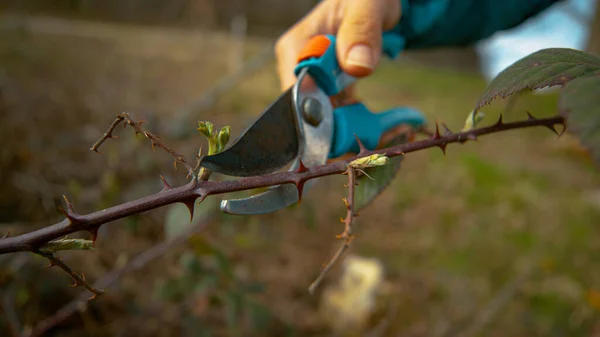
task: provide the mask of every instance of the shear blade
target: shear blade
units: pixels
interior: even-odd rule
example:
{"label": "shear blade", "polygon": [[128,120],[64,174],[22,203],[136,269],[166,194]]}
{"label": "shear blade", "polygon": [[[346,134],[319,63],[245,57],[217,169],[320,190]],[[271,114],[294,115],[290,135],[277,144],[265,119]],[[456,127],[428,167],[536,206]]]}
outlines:
{"label": "shear blade", "polygon": [[251,176],[274,172],[283,167],[295,158],[299,149],[298,131],[292,97],[292,88],[290,88],[265,110],[257,120],[234,142],[226,149],[220,153],[203,158],[200,165],[212,171],[232,176]]}
{"label": "shear blade", "polygon": [[[297,169],[301,160],[303,164],[309,168],[326,163],[330,149],[333,132],[333,110],[329,97],[320,90],[305,68],[298,76],[298,82],[293,88],[293,94],[294,110],[298,118],[300,130],[299,155],[289,170],[293,171]],[[221,210],[226,213],[239,215],[260,214],[270,213],[297,203],[299,199],[298,190],[294,184],[285,184],[270,188],[265,192],[245,198],[225,200],[221,202]],[[317,100],[322,108],[323,119],[316,127],[304,122],[300,113],[302,101],[308,97]],[[313,186],[317,179],[311,179],[304,184],[303,193]]]}

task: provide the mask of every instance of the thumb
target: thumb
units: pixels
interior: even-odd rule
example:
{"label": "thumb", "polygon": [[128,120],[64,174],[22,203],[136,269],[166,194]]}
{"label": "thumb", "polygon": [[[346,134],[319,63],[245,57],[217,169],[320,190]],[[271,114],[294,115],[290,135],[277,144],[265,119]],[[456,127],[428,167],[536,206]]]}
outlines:
{"label": "thumb", "polygon": [[348,0],[345,8],[344,15],[337,34],[337,52],[340,66],[344,72],[356,77],[363,77],[371,74],[378,63],[380,58],[382,47],[382,34],[384,29],[391,29],[398,20],[400,15],[400,0],[374,0],[370,1],[358,0]]}

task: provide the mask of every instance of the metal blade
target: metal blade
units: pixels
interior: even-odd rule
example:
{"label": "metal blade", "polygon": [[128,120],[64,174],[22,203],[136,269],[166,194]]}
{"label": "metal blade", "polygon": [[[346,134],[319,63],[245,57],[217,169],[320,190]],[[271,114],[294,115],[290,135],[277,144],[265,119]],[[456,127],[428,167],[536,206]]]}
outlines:
{"label": "metal blade", "polygon": [[200,165],[212,171],[232,176],[251,176],[274,172],[283,167],[296,157],[299,149],[298,130],[292,98],[292,87],[285,92],[261,114],[257,120],[234,142],[226,149],[220,153],[203,158]]}
{"label": "metal blade", "polygon": [[[305,69],[298,75],[298,82],[294,88],[294,96],[295,108],[301,128],[301,133],[299,151],[299,158],[306,167],[310,167],[325,164],[328,158],[333,134],[333,108],[328,96],[321,91]],[[298,189],[292,183],[274,187],[262,193],[245,198],[226,200],[221,201],[221,211],[230,214],[262,214],[272,212],[289,206],[299,201]],[[304,121],[303,116],[300,112],[305,98],[317,100],[321,106],[322,120],[318,125],[312,125]],[[303,193],[313,186],[317,179],[312,179],[303,186]],[[299,165],[299,161],[297,158],[290,170],[296,170]]]}

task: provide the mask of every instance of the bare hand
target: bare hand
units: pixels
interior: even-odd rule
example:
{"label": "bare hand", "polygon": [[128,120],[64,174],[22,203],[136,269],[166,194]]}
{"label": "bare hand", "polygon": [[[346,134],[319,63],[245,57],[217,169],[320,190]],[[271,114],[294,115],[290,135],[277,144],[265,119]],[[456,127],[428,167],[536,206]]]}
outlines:
{"label": "bare hand", "polygon": [[337,37],[337,56],[343,71],[356,77],[362,77],[370,75],[378,64],[381,54],[383,31],[393,28],[398,22],[401,12],[400,0],[323,0],[312,11],[283,34],[277,42],[275,50],[279,76],[282,90],[286,90],[293,85],[296,79],[293,71],[296,64],[298,55],[308,40],[312,37],[319,34],[331,34]]}

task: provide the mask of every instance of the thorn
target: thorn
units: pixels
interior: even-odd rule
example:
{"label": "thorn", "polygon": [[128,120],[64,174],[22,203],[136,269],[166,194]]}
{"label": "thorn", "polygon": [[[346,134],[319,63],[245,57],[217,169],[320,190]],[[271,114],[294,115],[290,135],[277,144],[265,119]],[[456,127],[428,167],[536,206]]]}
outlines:
{"label": "thorn", "polygon": [[97,296],[97,294],[96,293],[92,293],[92,295],[86,300],[89,301],[90,301],[96,298]]}
{"label": "thorn", "polygon": [[565,122],[563,121],[562,123],[558,123],[558,124],[563,126],[563,128],[559,135],[557,136],[559,137],[563,135],[566,131],[567,127]]}
{"label": "thorn", "polygon": [[346,221],[344,218],[340,217],[341,224],[342,223],[344,223],[345,225]]}
{"label": "thorn", "polygon": [[446,153],[446,149],[447,143],[443,143],[439,145],[438,146],[442,151],[445,157]]}
{"label": "thorn", "polygon": [[75,287],[79,286],[79,282],[73,277],[72,278],[74,282],[75,283],[68,285],[71,287]]}
{"label": "thorn", "polygon": [[470,140],[477,141],[478,138],[477,137],[475,134],[469,133],[468,135],[467,133],[467,138]]}
{"label": "thorn", "polygon": [[195,203],[195,199],[190,200],[192,201],[184,201],[182,202],[188,209],[190,213],[190,222],[192,221],[194,213]]}
{"label": "thorn", "polygon": [[155,146],[156,144],[154,140],[151,140],[151,146],[153,151],[155,151]]}
{"label": "thorn", "polygon": [[354,133],[354,136],[356,140],[359,147],[359,154],[357,155],[361,155],[367,153],[369,151],[364,145],[360,139]]}
{"label": "thorn", "polygon": [[435,132],[432,137],[431,139],[434,140],[441,138],[441,135],[440,135],[438,122],[436,122],[436,128]]}
{"label": "thorn", "polygon": [[300,158],[299,160],[299,165],[296,171],[296,173],[302,173],[308,171],[308,168],[306,168]]}
{"label": "thorn", "polygon": [[559,137],[564,133],[564,130],[563,128],[563,132],[562,132],[559,134],[554,125],[547,125],[545,126]]}
{"label": "thorn", "polygon": [[92,236],[93,245],[95,245],[95,243],[97,239],[98,233],[99,228],[97,226],[96,228],[88,229],[88,231]]}
{"label": "thorn", "polygon": [[528,116],[528,120],[536,120],[536,118],[528,111],[526,111],[526,113]]}
{"label": "thorn", "polygon": [[349,207],[349,205],[347,199],[348,198],[342,197],[342,200],[347,208]]}
{"label": "thorn", "polygon": [[78,219],[78,215],[73,206],[71,202],[67,199],[66,195],[63,195],[63,197],[67,206],[67,210],[61,207],[59,207],[59,211],[71,222],[71,224],[77,221]]}
{"label": "thorn", "polygon": [[504,124],[503,121],[503,116],[504,115],[500,114],[499,118],[495,125],[493,126],[500,126]]}
{"label": "thorn", "polygon": [[69,212],[76,213],[71,202],[67,199],[66,195],[63,195],[63,197],[65,201]]}
{"label": "thorn", "polygon": [[300,181],[295,183],[298,193],[298,204],[300,204],[302,199],[303,189],[305,181]]}
{"label": "thorn", "polygon": [[441,124],[444,129],[445,130],[444,135],[450,135],[454,133],[449,129],[445,123],[441,123]]}
{"label": "thorn", "polygon": [[[171,186],[161,174],[160,177],[162,181],[163,185],[163,190],[162,188],[161,192],[168,190],[172,188]],[[189,177],[189,174],[188,175]]]}
{"label": "thorn", "polygon": [[8,238],[10,234],[10,230],[8,230],[2,237],[2,239]]}

